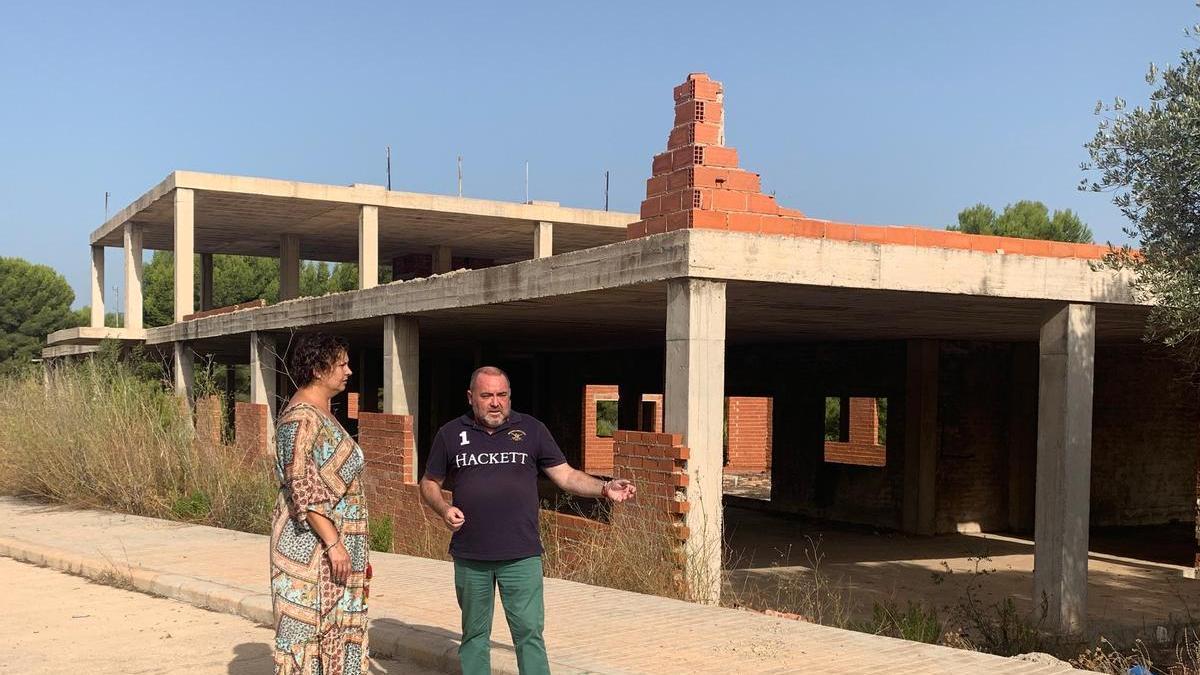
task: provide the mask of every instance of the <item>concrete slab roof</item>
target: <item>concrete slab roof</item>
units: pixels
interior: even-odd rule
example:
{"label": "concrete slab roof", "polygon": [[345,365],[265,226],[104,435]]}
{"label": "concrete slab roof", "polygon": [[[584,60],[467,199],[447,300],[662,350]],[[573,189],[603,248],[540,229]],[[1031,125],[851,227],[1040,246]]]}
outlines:
{"label": "concrete slab roof", "polygon": [[94,245],[121,247],[123,225],[129,221],[143,226],[145,249],[173,250],[173,193],[178,187],[195,190],[195,252],[278,256],[281,234],[299,234],[301,259],[351,263],[357,260],[358,206],[379,206],[379,246],[381,262],[406,253],[424,253],[434,246],[450,246],[454,256],[486,258],[501,262],[531,258],[533,229],[537,222],[554,222],[554,251],[563,252],[589,248],[624,240],[627,225],[639,217],[635,214],[565,207],[552,203],[519,203],[393,191],[374,185],[335,186],[282,180],[176,171],[94,231],[89,241]]}
{"label": "concrete slab roof", "polygon": [[1132,297],[1126,274],[1092,268],[1086,260],[701,230],[682,230],[549,257],[479,270],[467,270],[316,298],[306,298],[146,330],[148,345],[194,340],[215,340],[252,331],[286,331],[320,326],[351,333],[378,334],[381,318],[394,313],[420,316],[423,336],[444,347],[465,339],[506,340],[571,348],[661,343],[666,305],[665,281],[686,276],[728,281],[728,333],[731,343],[809,339],[902,339],[919,337],[1008,341],[1036,341],[1043,318],[1066,302],[1097,304],[1099,340],[1138,340],[1149,308]]}

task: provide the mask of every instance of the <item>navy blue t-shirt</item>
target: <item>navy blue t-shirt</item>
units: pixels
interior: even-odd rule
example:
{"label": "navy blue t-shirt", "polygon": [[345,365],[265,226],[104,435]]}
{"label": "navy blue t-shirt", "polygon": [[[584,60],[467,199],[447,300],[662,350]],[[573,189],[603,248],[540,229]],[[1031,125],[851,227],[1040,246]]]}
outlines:
{"label": "navy blue t-shirt", "polygon": [[538,555],[543,552],[539,536],[537,470],[564,464],[566,459],[544,424],[534,417],[513,411],[506,422],[490,433],[469,414],[447,423],[435,435],[425,468],[425,475],[433,479],[451,479],[453,486],[453,505],[461,510],[465,517],[464,525],[452,536],[449,552],[455,558],[486,561],[508,560]]}

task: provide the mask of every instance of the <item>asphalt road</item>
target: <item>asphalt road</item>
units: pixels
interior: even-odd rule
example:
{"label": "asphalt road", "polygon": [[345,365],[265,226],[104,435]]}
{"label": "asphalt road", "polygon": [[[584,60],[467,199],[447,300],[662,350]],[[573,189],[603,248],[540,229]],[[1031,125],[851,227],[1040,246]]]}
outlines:
{"label": "asphalt road", "polygon": [[[94,583],[89,580],[0,557],[0,672],[25,675],[78,672],[127,675],[182,672],[212,675],[270,675],[272,669],[270,646],[274,632],[236,616],[216,613],[176,601]],[[372,675],[426,675],[435,672],[397,661],[372,660]]]}

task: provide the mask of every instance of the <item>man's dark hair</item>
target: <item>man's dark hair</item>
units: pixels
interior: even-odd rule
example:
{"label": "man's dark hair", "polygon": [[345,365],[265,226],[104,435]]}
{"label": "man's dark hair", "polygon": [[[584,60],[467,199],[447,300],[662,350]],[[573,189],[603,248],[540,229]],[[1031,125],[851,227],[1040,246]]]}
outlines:
{"label": "man's dark hair", "polygon": [[342,353],[348,353],[348,342],[341,337],[319,332],[301,335],[291,349],[288,359],[290,374],[297,388],[302,388],[315,380],[317,371],[324,371],[334,366]]}
{"label": "man's dark hair", "polygon": [[469,381],[469,390],[474,391],[474,386],[479,375],[483,374],[495,376],[503,376],[511,388],[511,381],[507,374],[499,368],[494,366],[483,366],[473,371]]}

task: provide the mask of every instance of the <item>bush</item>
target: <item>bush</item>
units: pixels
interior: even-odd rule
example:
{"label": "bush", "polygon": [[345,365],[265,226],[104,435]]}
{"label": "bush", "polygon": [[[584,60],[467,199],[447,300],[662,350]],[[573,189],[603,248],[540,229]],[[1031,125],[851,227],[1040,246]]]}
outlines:
{"label": "bush", "polygon": [[164,389],[162,377],[147,377],[155,365],[139,359],[125,364],[109,353],[75,365],[55,367],[46,384],[39,375],[30,374],[0,379],[0,494],[36,497],[78,508],[102,508],[139,515],[186,521],[265,534],[277,491],[267,457],[245,459],[242,453],[228,446],[198,447],[190,418],[178,399]]}

